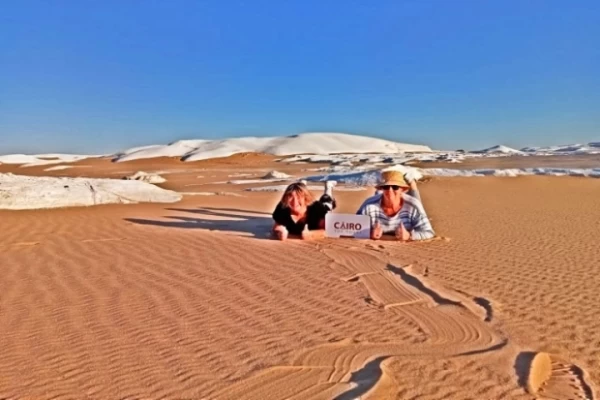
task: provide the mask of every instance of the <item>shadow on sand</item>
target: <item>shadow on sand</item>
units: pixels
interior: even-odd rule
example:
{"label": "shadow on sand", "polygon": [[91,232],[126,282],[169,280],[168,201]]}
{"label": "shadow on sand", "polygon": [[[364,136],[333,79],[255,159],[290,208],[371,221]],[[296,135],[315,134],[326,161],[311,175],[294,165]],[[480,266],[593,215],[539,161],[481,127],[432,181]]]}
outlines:
{"label": "shadow on sand", "polygon": [[234,234],[240,236],[248,236],[260,239],[269,239],[269,235],[272,224],[272,218],[270,214],[238,209],[224,208],[203,207],[195,209],[169,208],[165,210],[174,211],[181,213],[186,213],[189,215],[180,215],[164,216],[169,220],[159,220],[135,218],[125,218],[126,221],[136,224],[145,225],[151,225],[165,227],[193,229],[202,229],[212,231],[217,231]]}
{"label": "shadow on sand", "polygon": [[527,384],[532,362],[536,354],[535,352],[521,352],[518,356],[515,361],[514,368],[518,378],[518,382],[521,387],[527,388]]}
{"label": "shadow on sand", "polygon": [[374,387],[378,382],[383,374],[381,367],[381,363],[389,356],[381,356],[371,361],[358,371],[352,373],[351,380],[356,386],[348,391],[345,392],[336,397],[335,400],[351,400],[358,399]]}

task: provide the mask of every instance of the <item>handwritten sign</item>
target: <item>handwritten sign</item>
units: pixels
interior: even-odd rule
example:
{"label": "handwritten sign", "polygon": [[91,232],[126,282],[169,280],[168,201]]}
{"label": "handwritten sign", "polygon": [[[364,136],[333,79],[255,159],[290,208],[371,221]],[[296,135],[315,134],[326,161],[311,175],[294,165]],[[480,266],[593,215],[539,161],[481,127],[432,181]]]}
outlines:
{"label": "handwritten sign", "polygon": [[359,238],[364,238],[368,239],[370,236],[370,217],[365,215],[333,213],[327,213],[325,219],[325,230],[326,236],[334,238],[346,237]]}

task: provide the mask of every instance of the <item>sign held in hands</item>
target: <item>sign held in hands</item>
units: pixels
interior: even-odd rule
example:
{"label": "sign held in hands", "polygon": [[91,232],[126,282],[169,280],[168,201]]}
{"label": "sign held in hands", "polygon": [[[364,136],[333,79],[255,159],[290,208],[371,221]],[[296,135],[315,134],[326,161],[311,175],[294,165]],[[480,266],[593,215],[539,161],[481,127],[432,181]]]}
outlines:
{"label": "sign held in hands", "polygon": [[366,215],[347,214],[335,213],[327,213],[325,219],[325,232],[327,237],[337,238],[346,237],[366,239],[370,238],[370,217]]}

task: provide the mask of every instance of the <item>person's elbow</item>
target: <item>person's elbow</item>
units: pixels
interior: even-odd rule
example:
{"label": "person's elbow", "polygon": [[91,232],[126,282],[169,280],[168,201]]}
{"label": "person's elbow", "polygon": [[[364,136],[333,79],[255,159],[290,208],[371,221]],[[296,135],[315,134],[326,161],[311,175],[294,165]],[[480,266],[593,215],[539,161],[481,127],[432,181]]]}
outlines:
{"label": "person's elbow", "polygon": [[411,233],[411,239],[415,241],[422,240],[426,240],[434,238],[436,234],[432,227],[421,227],[414,229]]}
{"label": "person's elbow", "polygon": [[421,240],[426,240],[433,239],[436,235],[434,231],[432,230],[427,230],[423,232],[422,232],[420,241]]}

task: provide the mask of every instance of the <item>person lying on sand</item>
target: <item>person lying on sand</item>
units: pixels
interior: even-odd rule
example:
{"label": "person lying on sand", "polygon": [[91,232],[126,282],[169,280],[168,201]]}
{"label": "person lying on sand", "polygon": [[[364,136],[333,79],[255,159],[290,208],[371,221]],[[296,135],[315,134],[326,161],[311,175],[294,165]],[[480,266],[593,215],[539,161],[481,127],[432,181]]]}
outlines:
{"label": "person lying on sand", "polygon": [[324,235],[325,221],[325,215],[329,212],[336,208],[336,202],[333,196],[333,188],[337,182],[329,181],[325,182],[325,191],[318,201],[315,200],[312,194],[308,189],[305,182],[303,181],[291,184],[287,187],[283,194],[281,199],[273,213],[274,225],[271,231],[275,237],[280,240],[286,240],[289,235],[297,235],[305,240]]}
{"label": "person lying on sand", "polygon": [[358,210],[356,214],[367,215],[371,218],[371,238],[378,241],[384,234],[393,233],[398,240],[405,241],[430,239],[434,237],[435,233],[423,207],[418,189],[414,180],[409,184],[401,172],[393,170],[383,171],[381,173],[381,181],[376,188],[379,193],[366,200]]}

